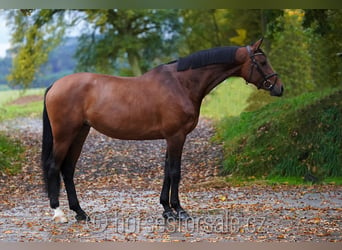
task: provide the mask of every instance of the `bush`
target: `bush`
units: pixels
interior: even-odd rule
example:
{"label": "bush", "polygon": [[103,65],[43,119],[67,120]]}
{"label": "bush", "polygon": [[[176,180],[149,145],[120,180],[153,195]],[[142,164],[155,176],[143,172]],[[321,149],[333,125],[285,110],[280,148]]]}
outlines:
{"label": "bush", "polygon": [[342,102],[341,98],[342,90],[334,90],[321,92],[309,93],[290,99],[281,99],[257,111],[242,113],[240,117],[228,118],[222,121],[218,126],[218,138],[224,141],[225,147],[225,157],[223,173],[246,177],[251,176],[267,177],[282,176],[302,177],[308,175],[313,175],[320,178],[333,177],[342,177],[342,171],[342,123]]}

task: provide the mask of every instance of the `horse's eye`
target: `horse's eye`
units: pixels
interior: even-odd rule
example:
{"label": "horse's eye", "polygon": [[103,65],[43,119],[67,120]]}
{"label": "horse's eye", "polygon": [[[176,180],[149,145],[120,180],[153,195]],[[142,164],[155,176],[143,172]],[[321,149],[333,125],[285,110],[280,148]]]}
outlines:
{"label": "horse's eye", "polygon": [[262,66],[266,66],[267,65],[267,61],[262,61],[261,64]]}

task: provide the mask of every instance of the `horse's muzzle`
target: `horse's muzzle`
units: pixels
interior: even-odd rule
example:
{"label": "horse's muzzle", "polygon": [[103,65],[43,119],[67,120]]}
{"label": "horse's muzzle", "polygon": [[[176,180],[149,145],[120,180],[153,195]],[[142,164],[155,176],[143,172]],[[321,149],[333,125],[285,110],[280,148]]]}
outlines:
{"label": "horse's muzzle", "polygon": [[270,91],[270,95],[273,96],[277,96],[279,97],[283,95],[284,89],[282,85],[279,86],[275,85]]}

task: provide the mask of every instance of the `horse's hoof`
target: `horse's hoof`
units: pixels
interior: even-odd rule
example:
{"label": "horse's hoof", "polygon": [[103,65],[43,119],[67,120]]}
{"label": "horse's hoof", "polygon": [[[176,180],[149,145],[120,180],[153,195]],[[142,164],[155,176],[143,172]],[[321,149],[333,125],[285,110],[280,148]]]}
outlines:
{"label": "horse's hoof", "polygon": [[64,216],[60,216],[59,218],[59,216],[55,216],[54,218],[53,216],[53,220],[57,223],[68,223],[68,219]]}
{"label": "horse's hoof", "polygon": [[58,207],[59,208],[54,209],[54,213],[53,220],[57,223],[67,223],[68,221],[68,220],[65,215],[63,211]]}
{"label": "horse's hoof", "polygon": [[75,216],[76,220],[79,221],[90,221],[90,217],[84,212],[82,213],[80,213]]}
{"label": "horse's hoof", "polygon": [[168,222],[177,220],[177,215],[172,211],[164,211],[162,215],[165,220],[168,221]]}
{"label": "horse's hoof", "polygon": [[192,218],[186,211],[182,210],[180,211],[178,211],[177,215],[177,219],[181,221],[191,220]]}

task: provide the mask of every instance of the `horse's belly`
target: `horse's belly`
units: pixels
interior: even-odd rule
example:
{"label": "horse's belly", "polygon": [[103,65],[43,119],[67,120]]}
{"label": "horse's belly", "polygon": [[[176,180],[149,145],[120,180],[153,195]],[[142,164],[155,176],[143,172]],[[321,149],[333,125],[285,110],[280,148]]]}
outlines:
{"label": "horse's belly", "polygon": [[141,120],[128,119],[120,118],[113,118],[111,119],[107,119],[99,121],[90,122],[90,125],[96,130],[110,137],[118,139],[131,140],[140,140],[159,139],[163,139],[164,137],[160,125],[156,122],[141,119]]}
{"label": "horse's belly", "polygon": [[164,139],[164,137],[160,132],[156,131],[140,131],[124,129],[111,129],[103,130],[95,128],[98,131],[108,136],[116,139],[129,140],[147,140]]}

